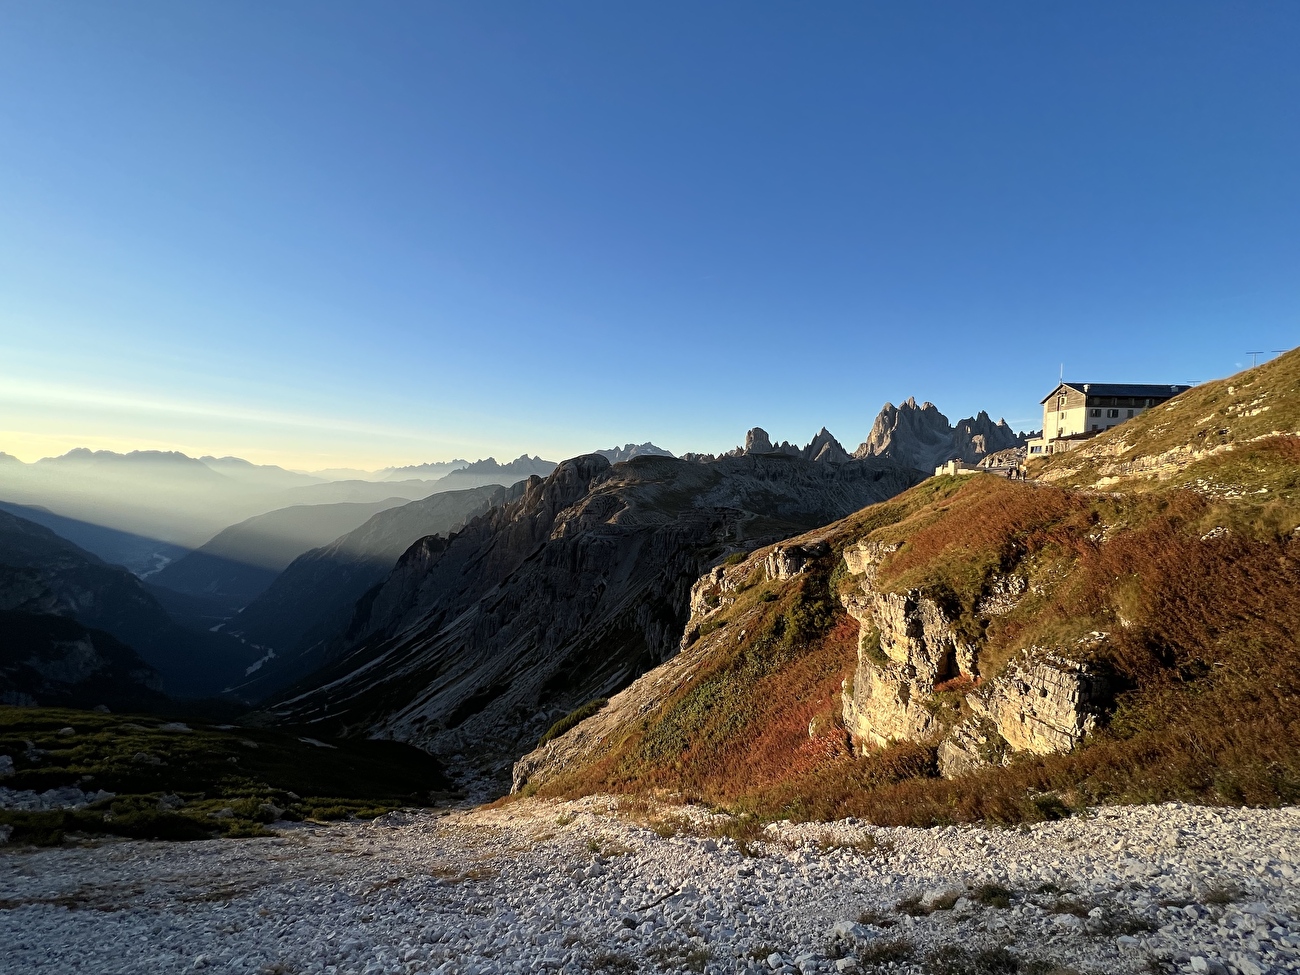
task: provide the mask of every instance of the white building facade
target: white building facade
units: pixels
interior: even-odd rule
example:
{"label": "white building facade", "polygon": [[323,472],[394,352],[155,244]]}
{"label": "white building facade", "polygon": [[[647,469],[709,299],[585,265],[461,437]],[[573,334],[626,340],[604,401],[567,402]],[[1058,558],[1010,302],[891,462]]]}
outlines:
{"label": "white building facade", "polygon": [[1028,457],[1042,456],[1067,450],[1191,388],[1187,385],[1125,384],[1099,383],[1066,383],[1062,382],[1043,401],[1043,432],[1041,437],[1028,441]]}

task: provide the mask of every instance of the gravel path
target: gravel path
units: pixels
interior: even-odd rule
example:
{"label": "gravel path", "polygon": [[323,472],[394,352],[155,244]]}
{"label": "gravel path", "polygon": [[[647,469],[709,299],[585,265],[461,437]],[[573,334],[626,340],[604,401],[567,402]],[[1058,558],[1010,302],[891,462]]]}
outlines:
{"label": "gravel path", "polygon": [[1012,830],[959,827],[925,830],[875,828],[854,822],[773,826],[753,849],[709,837],[710,817],[701,811],[668,811],[678,819],[651,831],[603,798],[562,804],[526,801],[501,809],[393,814],[371,823],[278,826],[276,838],[171,844],[116,841],[53,849],[0,848],[0,972],[226,972],[305,973],[742,971],[1049,972],[1300,972],[1300,810],[1222,810],[1173,805],[1101,809],[1094,816]]}

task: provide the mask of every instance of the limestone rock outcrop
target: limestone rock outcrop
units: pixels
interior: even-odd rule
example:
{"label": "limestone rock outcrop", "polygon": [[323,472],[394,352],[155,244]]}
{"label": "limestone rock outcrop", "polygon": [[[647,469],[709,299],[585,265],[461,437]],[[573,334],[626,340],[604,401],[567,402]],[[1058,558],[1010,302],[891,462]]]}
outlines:
{"label": "limestone rock outcrop", "polygon": [[747,432],[744,450],[744,454],[760,454],[771,453],[774,449],[769,436],[767,432],[761,428],[755,427]]}
{"label": "limestone rock outcrop", "polygon": [[[864,540],[843,550],[846,566],[858,579],[858,588],[841,597],[847,612],[860,622],[858,664],[852,679],[843,682],[842,717],[851,737],[865,748],[895,741],[937,741],[939,769],[946,776],[960,775],[1016,752],[1044,754],[1068,751],[1084,740],[1105,714],[1109,692],[1106,679],[1078,653],[1034,648],[1019,654],[999,675],[980,672],[980,642],[965,637],[941,602],[921,588],[892,593],[875,586],[879,566],[898,546]],[[986,619],[1009,612],[1027,589],[1025,578],[1011,573],[992,580],[978,610]],[[941,689],[964,689],[965,718],[945,729],[931,695]],[[1085,643],[1104,640],[1105,634],[1094,634]]]}
{"label": "limestone rock outcrop", "polygon": [[982,707],[1011,749],[1042,755],[1068,751],[1081,742],[1087,734],[1095,729],[1107,703],[1107,680],[1088,664],[1049,650],[1031,648],[1011,662],[984,697],[977,696],[970,702],[974,708]]}
{"label": "limestone rock outcrop", "polygon": [[843,700],[843,715],[846,727],[855,738],[878,746],[893,740],[923,740],[936,729],[934,714],[925,704],[937,685],[960,676],[975,677],[975,648],[956,632],[949,617],[936,601],[917,590],[900,593],[877,592],[865,582],[862,594],[844,600],[846,610],[860,622],[859,663],[850,689],[846,684]]}
{"label": "limestone rock outcrop", "polygon": [[830,546],[822,540],[805,544],[777,545],[765,557],[765,570],[768,579],[785,580],[793,577],[804,571],[813,560],[826,556],[830,553]]}

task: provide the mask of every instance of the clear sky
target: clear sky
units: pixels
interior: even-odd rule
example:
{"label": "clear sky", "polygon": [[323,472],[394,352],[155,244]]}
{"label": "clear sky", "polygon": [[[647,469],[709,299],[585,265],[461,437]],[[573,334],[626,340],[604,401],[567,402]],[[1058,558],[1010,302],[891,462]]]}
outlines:
{"label": "clear sky", "polygon": [[885,400],[930,399],[954,420],[982,408],[1027,429],[1060,369],[1075,380],[1189,382],[1234,372],[1253,352],[1297,345],[1300,292],[1300,3],[891,3],[235,2],[7,2],[0,6],[0,449],[30,460],[75,446],[182,449],[310,468],[540,453],[551,458],[647,438],[674,451],[729,449],[752,424],[803,443],[824,424],[852,450]]}

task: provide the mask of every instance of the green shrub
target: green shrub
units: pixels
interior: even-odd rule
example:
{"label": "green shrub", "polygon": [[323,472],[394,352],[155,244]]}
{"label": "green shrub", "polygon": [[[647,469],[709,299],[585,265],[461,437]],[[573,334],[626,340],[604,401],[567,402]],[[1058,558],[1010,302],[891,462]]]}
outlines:
{"label": "green shrub", "polygon": [[557,721],[542,735],[538,742],[539,747],[558,737],[574,727],[583,720],[597,713],[608,705],[608,698],[597,698],[586,703]]}
{"label": "green shrub", "polygon": [[1011,905],[1012,891],[1003,885],[995,883],[985,883],[975,888],[971,895],[972,899],[985,906],[1001,909],[1008,909]]}

